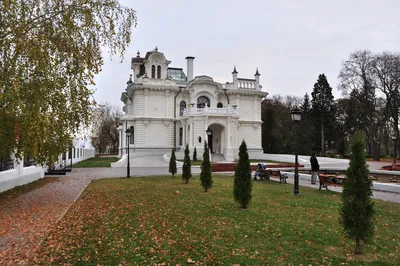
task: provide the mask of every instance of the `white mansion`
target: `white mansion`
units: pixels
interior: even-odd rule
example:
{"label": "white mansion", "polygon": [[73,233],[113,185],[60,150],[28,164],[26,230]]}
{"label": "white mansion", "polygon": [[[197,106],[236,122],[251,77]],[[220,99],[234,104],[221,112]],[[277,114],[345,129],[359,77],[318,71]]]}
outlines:
{"label": "white mansion", "polygon": [[139,51],[136,58],[132,58],[131,65],[134,79],[128,81],[126,90],[120,95],[124,105],[123,109],[125,113],[121,118],[122,124],[118,129],[120,134],[120,157],[126,154],[128,139],[125,132],[129,128],[132,133],[129,139],[130,156],[139,156],[147,154],[170,154],[172,147],[183,152],[185,144],[189,144],[191,155],[195,146],[198,153],[198,158],[201,158],[205,140],[209,144],[212,154],[222,154],[227,161],[232,161],[238,157],[238,149],[243,139],[246,141],[250,157],[255,158],[262,154],[261,139],[261,101],[268,93],[261,91],[260,75],[257,69],[253,79],[238,78],[238,73],[235,67],[232,73],[233,81],[222,84],[214,81],[210,76],[193,76],[193,65],[194,57],[186,56],[187,64],[186,76],[182,68],[169,67],[170,63],[163,54],[156,48],[141,58]]}

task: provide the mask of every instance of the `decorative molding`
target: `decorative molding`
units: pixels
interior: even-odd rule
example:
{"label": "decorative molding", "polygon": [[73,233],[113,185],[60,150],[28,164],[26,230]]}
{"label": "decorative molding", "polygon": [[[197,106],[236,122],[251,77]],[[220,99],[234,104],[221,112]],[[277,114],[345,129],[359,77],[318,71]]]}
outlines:
{"label": "decorative molding", "polygon": [[244,108],[244,112],[245,114],[249,114],[249,112],[248,108]]}
{"label": "decorative molding", "polygon": [[148,120],[144,120],[143,123],[143,124],[146,128],[149,123],[149,121]]}
{"label": "decorative molding", "polygon": [[158,103],[154,103],[153,106],[153,110],[160,110],[160,105]]}
{"label": "decorative molding", "polygon": [[167,128],[170,124],[170,122],[168,121],[164,121],[164,124]]}

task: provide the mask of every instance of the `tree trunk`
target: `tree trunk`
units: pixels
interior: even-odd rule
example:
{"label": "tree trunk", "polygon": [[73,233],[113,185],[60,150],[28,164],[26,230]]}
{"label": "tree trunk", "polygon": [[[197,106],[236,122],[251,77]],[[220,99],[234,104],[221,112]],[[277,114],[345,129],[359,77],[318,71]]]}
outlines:
{"label": "tree trunk", "polygon": [[380,157],[380,152],[379,145],[380,145],[379,141],[374,141],[373,144],[373,158],[375,161],[379,161]]}
{"label": "tree trunk", "polygon": [[208,188],[207,190],[207,186],[205,189],[205,192],[207,192]]}
{"label": "tree trunk", "polygon": [[360,239],[356,239],[356,244],[354,253],[355,255],[359,255],[362,254],[361,243],[360,244]]}
{"label": "tree trunk", "polygon": [[325,151],[324,136],[324,126],[323,121],[322,119],[321,128],[321,156],[324,156],[325,155]]}

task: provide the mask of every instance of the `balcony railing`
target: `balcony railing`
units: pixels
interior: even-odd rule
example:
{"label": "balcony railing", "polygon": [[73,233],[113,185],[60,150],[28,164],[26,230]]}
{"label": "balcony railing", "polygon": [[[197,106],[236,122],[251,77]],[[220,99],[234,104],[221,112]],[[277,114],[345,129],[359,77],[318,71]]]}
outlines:
{"label": "balcony railing", "polygon": [[207,107],[207,106],[203,108],[191,107],[189,109],[185,109],[183,116],[192,116],[207,115],[226,116],[239,116],[239,113],[237,109],[233,107],[229,106],[230,107],[225,108]]}

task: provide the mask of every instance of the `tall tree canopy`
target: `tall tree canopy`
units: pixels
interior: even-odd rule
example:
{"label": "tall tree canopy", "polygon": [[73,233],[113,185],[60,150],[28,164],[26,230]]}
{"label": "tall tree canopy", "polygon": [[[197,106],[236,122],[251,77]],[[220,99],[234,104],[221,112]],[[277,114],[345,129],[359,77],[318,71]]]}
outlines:
{"label": "tall tree canopy", "polygon": [[30,154],[38,162],[43,163],[51,161],[71,145],[71,138],[81,123],[88,123],[93,103],[92,97],[93,91],[90,86],[94,85],[94,76],[101,71],[103,59],[100,47],[107,47],[110,55],[123,55],[131,40],[131,30],[136,22],[135,10],[120,5],[119,0],[33,0],[29,1],[19,0],[5,0],[0,2],[0,119],[2,126],[0,132],[0,140],[2,144],[2,155],[14,151],[19,158],[23,154]]}
{"label": "tall tree canopy", "polygon": [[325,155],[325,143],[327,140],[329,148],[331,143],[334,138],[335,117],[334,98],[332,93],[332,89],[329,84],[325,74],[320,74],[317,81],[314,85],[311,102],[312,104],[312,109],[313,119],[315,123],[316,128],[316,132],[320,132],[316,136],[317,141],[318,139],[317,149],[320,150],[322,155]]}

